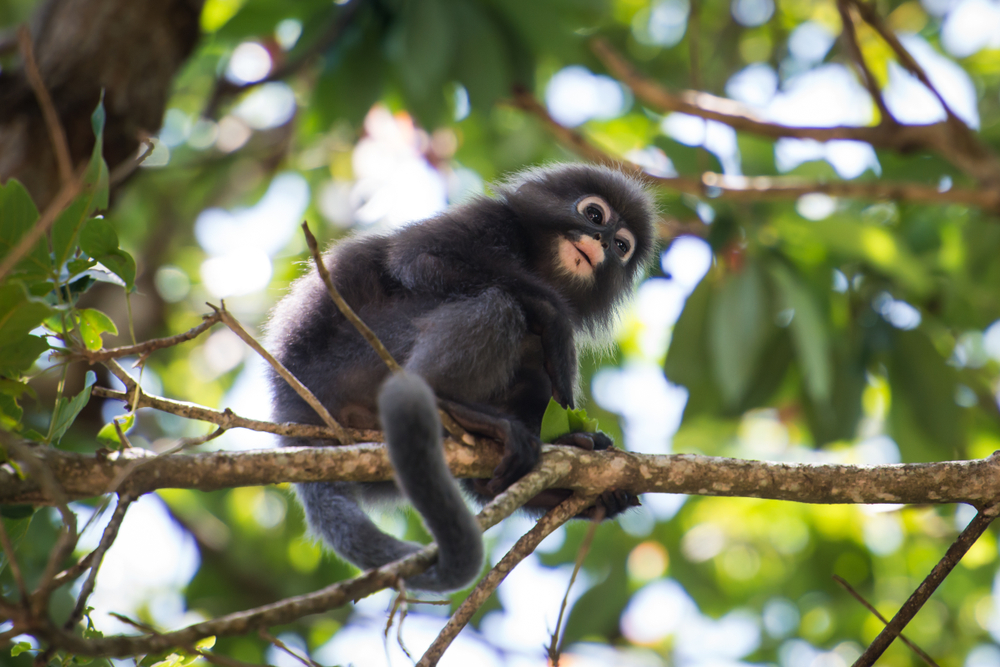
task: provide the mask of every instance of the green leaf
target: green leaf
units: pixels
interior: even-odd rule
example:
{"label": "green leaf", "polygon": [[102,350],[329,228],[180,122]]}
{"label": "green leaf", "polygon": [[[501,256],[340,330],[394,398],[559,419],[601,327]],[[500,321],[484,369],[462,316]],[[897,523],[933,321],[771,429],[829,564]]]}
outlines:
{"label": "green leaf", "polygon": [[589,417],[585,409],[575,409],[567,410],[569,432],[580,432],[593,433],[598,431],[599,425],[599,421]]}
{"label": "green leaf", "polygon": [[11,519],[19,520],[20,519],[25,519],[32,516],[35,510],[33,505],[22,504],[18,505],[0,505],[0,516]]}
{"label": "green leaf", "polygon": [[32,645],[28,642],[19,642],[12,647],[11,652],[11,657],[16,657],[26,652],[34,650]]}
{"label": "green leaf", "polygon": [[91,350],[99,350],[102,346],[101,334],[107,332],[117,335],[118,331],[113,321],[104,313],[95,309],[84,309],[78,312],[80,329],[83,340],[87,348]]}
{"label": "green leaf", "polygon": [[56,267],[61,267],[72,255],[76,248],[78,235],[84,224],[90,217],[88,209],[91,197],[87,192],[76,198],[67,208],[60,213],[52,227],[52,241],[53,255]]}
{"label": "green leaf", "polygon": [[131,412],[123,416],[117,417],[111,422],[103,426],[97,434],[97,438],[100,443],[111,448],[119,448],[122,444],[117,433],[114,422],[117,421],[121,427],[122,432],[126,433],[134,426],[135,414]]}
{"label": "green leaf", "polygon": [[14,283],[0,285],[0,375],[13,375],[27,370],[38,356],[48,348],[48,344],[41,338],[29,335],[30,331],[39,326],[53,311],[46,303],[29,296],[21,285]]}
{"label": "green leaf", "polygon": [[52,422],[51,439],[52,443],[58,443],[89,400],[93,386],[96,381],[96,374],[92,371],[87,371],[84,389],[78,394],[70,399],[63,397],[58,400],[53,413]]}
{"label": "green leaf", "polygon": [[563,435],[571,432],[569,416],[568,411],[553,399],[550,399],[549,403],[543,416],[540,434],[540,439],[544,442],[548,443],[552,442]]}
{"label": "green leaf", "polygon": [[38,336],[28,335],[21,339],[4,345],[0,345],[0,375],[18,375],[30,369],[33,363],[46,351],[51,348],[45,339]]}
{"label": "green leaf", "polygon": [[508,45],[494,21],[473,3],[457,3],[454,13],[457,25],[457,52],[455,60],[455,76],[467,90],[472,108],[482,111],[488,111],[498,99],[509,96],[512,78]]}
{"label": "green leaf", "polygon": [[79,234],[79,243],[84,252],[101,263],[108,269],[120,277],[126,284],[127,289],[131,289],[134,285],[135,273],[135,263],[131,256],[118,248],[118,235],[108,221],[98,218],[88,220]]}
{"label": "green leaf", "polygon": [[832,382],[832,371],[829,341],[824,319],[812,294],[802,283],[802,279],[794,275],[788,267],[779,263],[772,263],[767,267],[777,289],[779,306],[783,309],[792,309],[794,314],[789,326],[795,346],[796,357],[802,374],[806,389],[813,400],[821,405],[829,401]]}
{"label": "green leaf", "polygon": [[749,388],[761,351],[771,327],[767,295],[760,273],[755,264],[750,262],[742,272],[728,275],[715,295],[710,311],[709,348],[711,355],[713,377],[727,406],[732,407],[739,403]]}
{"label": "green leaf", "polygon": [[[39,217],[39,212],[24,186],[15,179],[10,179],[5,186],[0,185],[0,258],[5,257],[27,232],[32,228]],[[29,279],[37,279],[50,275],[53,270],[45,239],[41,237],[32,248],[15,266],[15,272]]]}
{"label": "green leaf", "polygon": [[378,32],[367,26],[363,28],[351,26],[345,34],[343,42],[331,56],[315,87],[309,111],[317,114],[321,126],[328,127],[340,119],[345,119],[355,126],[359,126],[374,103],[380,99],[384,90],[387,68]]}
{"label": "green leaf", "polygon": [[400,83],[407,100],[407,106],[418,118],[424,126],[431,127],[437,124],[440,114],[444,107],[443,87],[454,52],[454,41],[451,4],[440,0],[422,0],[408,3],[401,15],[398,29],[389,39],[389,55],[396,63]]}
{"label": "green leaf", "polygon": [[94,211],[107,209],[109,200],[109,171],[102,154],[103,148],[103,139],[106,117],[106,113],[103,106],[104,94],[102,89],[101,97],[91,117],[92,128],[95,136],[95,142],[90,161],[84,179],[86,190],[85,195],[89,194],[87,209],[88,215]]}
{"label": "green leaf", "polygon": [[947,364],[925,333],[919,330],[892,330],[892,348],[888,368],[891,391],[890,424],[905,462],[940,460],[959,457],[966,441],[961,409],[954,401],[957,379],[956,370]]}
{"label": "green leaf", "polygon": [[665,376],[673,383],[684,386],[690,392],[684,413],[685,422],[695,416],[706,412],[715,413],[720,409],[721,399],[710,373],[711,363],[707,344],[713,287],[711,279],[704,279],[687,299],[680,316],[674,327],[664,365]]}

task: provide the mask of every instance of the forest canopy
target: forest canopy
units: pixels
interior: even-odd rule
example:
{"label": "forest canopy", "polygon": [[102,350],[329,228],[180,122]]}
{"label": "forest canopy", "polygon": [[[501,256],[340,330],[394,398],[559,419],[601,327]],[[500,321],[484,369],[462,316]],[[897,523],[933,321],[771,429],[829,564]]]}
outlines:
{"label": "forest canopy", "polygon": [[[201,664],[342,665],[423,664],[530,665],[848,665],[882,656],[878,665],[1000,665],[997,529],[1000,429],[1000,8],[983,0],[467,0],[159,0],[7,0],[0,10],[0,664]],[[301,223],[326,247],[354,235],[387,233],[483,194],[517,170],[569,160],[607,164],[646,180],[658,200],[657,255],[607,345],[581,345],[582,405],[622,451],[606,454],[548,449],[538,473],[486,514],[487,581],[505,579],[425,604],[396,596],[399,569],[362,576],[309,535],[291,483],[319,479],[391,479],[379,432],[350,432],[356,445],[282,454],[275,439],[305,426],[271,423],[265,361],[245,340],[264,341],[269,311],[314,261]],[[609,522],[567,521],[609,485],[642,493],[642,505]],[[489,477],[496,451],[449,441],[445,448],[456,475]],[[540,523],[510,511],[557,481],[578,494]],[[388,510],[375,515],[380,528],[415,541],[429,541],[417,514]],[[338,437],[330,425],[309,431],[310,438]]]}

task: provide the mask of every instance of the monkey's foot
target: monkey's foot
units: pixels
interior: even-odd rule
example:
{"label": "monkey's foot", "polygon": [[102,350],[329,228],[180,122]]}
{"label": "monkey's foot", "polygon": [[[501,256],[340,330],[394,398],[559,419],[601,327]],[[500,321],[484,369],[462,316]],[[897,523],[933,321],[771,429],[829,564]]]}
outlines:
{"label": "monkey's foot", "polygon": [[[594,519],[599,509],[603,510],[603,518],[608,519],[613,518],[630,508],[641,505],[638,496],[622,490],[607,490],[595,499],[595,503],[578,514],[575,518],[586,519]],[[525,504],[525,508],[548,510],[558,505],[572,495],[572,491],[565,489],[548,489],[536,495]]]}

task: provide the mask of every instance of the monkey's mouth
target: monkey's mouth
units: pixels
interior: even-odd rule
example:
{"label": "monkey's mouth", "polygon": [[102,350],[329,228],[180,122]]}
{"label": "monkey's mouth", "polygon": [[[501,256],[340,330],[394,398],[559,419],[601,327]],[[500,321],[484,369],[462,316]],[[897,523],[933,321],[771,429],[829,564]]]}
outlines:
{"label": "monkey's mouth", "polygon": [[591,268],[594,266],[592,261],[589,255],[575,243],[571,242],[573,246]]}

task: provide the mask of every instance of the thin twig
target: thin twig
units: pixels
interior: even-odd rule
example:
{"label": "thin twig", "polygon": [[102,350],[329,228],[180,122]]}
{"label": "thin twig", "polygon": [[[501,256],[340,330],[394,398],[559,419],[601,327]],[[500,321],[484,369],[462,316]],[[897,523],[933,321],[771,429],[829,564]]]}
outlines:
{"label": "thin twig", "polygon": [[565,612],[568,605],[568,598],[583,563],[590,549],[598,527],[605,517],[606,511],[604,506],[597,507],[588,530],[580,546],[574,568],[560,607],[555,628],[551,636],[551,641],[547,651],[549,660],[554,666],[558,667],[564,637],[559,637]]}
{"label": "thin twig", "polygon": [[903,629],[922,607],[941,583],[954,568],[969,549],[986,530],[996,517],[999,505],[994,505],[980,510],[976,516],[949,548],[946,553],[912,594],[882,631],[856,661],[852,667],[871,667]]}
{"label": "thin twig", "polygon": [[118,185],[139,168],[142,164],[151,154],[155,148],[154,142],[148,138],[141,140],[140,145],[145,145],[145,148],[141,154],[137,155],[135,159],[118,164],[111,172],[109,176],[109,187],[113,188]]}
{"label": "thin twig", "polygon": [[[334,284],[320,252],[317,241],[308,226],[307,222],[303,221],[302,229],[319,275],[325,286],[330,297],[343,315],[358,331],[393,373],[400,372],[402,368],[372,330],[364,323],[342,296]],[[451,417],[447,412],[439,409],[442,424],[449,433],[459,441],[469,443],[467,433]]]}
{"label": "thin twig", "polygon": [[[848,582],[838,575],[833,575],[833,579],[839,584],[853,597],[861,604],[880,620],[883,624],[887,625],[889,621],[872,605],[851,586]],[[940,667],[931,657],[918,646],[912,642],[904,635],[900,633],[899,637],[901,641],[929,665],[932,667]]]}
{"label": "thin twig", "polygon": [[308,223],[304,221],[302,227],[305,237],[319,275],[325,286],[329,295],[345,318],[356,328],[386,365],[393,372],[400,372],[402,368],[375,334],[357,315],[349,304],[344,299],[335,286],[319,250],[318,243],[308,227]]}
{"label": "thin twig", "polygon": [[263,639],[267,641],[286,653],[307,667],[323,667],[307,656],[301,656],[290,648],[278,638],[272,635],[262,628],[258,634]]}
{"label": "thin twig", "polygon": [[945,112],[947,118],[943,126],[950,131],[927,137],[924,144],[935,149],[950,161],[975,177],[985,185],[995,188],[1000,179],[1000,163],[996,156],[954,112],[924,70],[903,45],[872,4],[863,0],[849,0],[857,9],[862,18],[876,31],[895,53],[902,65],[926,87],[938,100]]}
{"label": "thin twig", "polygon": [[[338,436],[333,430],[323,426],[287,422],[281,423],[269,422],[242,417],[236,414],[229,408],[218,410],[187,402],[177,401],[154,395],[148,394],[134,386],[123,392],[102,387],[93,387],[91,396],[120,400],[136,408],[150,408],[191,419],[213,423],[225,428],[241,428],[290,437],[336,440]],[[380,431],[372,430],[347,429],[355,442],[372,441],[381,441]]]}
{"label": "thin twig", "polygon": [[119,496],[117,505],[111,518],[104,530],[98,546],[94,551],[89,573],[82,587],[73,611],[63,626],[65,630],[71,630],[83,617],[89,597],[93,591],[99,569],[103,561],[104,556],[117,537],[122,522],[128,508],[134,500],[132,496],[124,494]]}
{"label": "thin twig", "polygon": [[[106,492],[115,494],[127,478],[140,468],[150,464],[159,459],[173,454],[187,448],[203,444],[219,437],[226,432],[225,428],[219,427],[213,431],[203,436],[190,438],[181,438],[176,444],[164,451],[159,453],[152,457],[134,460],[123,470],[119,474],[109,486]],[[116,427],[120,433],[120,428],[115,421]]]}
{"label": "thin twig", "polygon": [[124,346],[106,349],[90,350],[83,347],[64,353],[68,357],[74,359],[83,359],[91,363],[99,363],[109,360],[138,355],[142,357],[148,356],[151,352],[177,345],[195,338],[217,323],[222,321],[221,315],[218,311],[203,315],[203,322],[185,332],[164,338],[151,339],[135,345]]}
{"label": "thin twig", "polygon": [[91,551],[83,557],[76,563],[57,575],[53,582],[53,590],[70,583],[85,572],[92,564],[95,553]]}
{"label": "thin twig", "polygon": [[211,304],[207,304],[219,314],[222,322],[269,363],[272,367],[306,403],[312,407],[328,427],[337,434],[337,439],[346,445],[353,442],[349,434],[334,418],[325,407],[287,368],[256,341],[231,315],[226,309],[223,301],[218,308]]}
{"label": "thin twig", "polygon": [[8,534],[2,517],[0,517],[0,545],[7,558],[8,564],[20,594],[22,604],[27,605],[29,601],[29,592],[23,577],[21,569],[17,559],[13,544]]}
{"label": "thin twig", "polygon": [[492,594],[513,568],[537,548],[538,544],[547,536],[593,502],[594,497],[575,494],[544,515],[531,530],[519,539],[515,545],[490,571],[477,585],[452,616],[436,638],[422,656],[416,667],[432,667],[437,664],[444,652],[473,615]]}
{"label": "thin twig", "polygon": [[942,95],[931,82],[925,71],[902,44],[892,30],[887,26],[882,17],[873,6],[862,0],[840,0],[845,3],[849,2],[856,7],[864,21],[870,25],[890,47],[896,55],[902,65],[922,83],[937,99],[942,106],[950,122],[957,122],[967,131],[968,129],[952,110]]}
{"label": "thin twig", "polygon": [[860,71],[862,82],[868,91],[880,113],[882,123],[899,124],[887,107],[877,81],[868,65],[860,48],[857,38],[856,30],[850,10],[849,0],[837,0],[837,5],[842,21],[842,34],[848,54]]}
{"label": "thin twig", "polygon": [[39,70],[34,55],[31,35],[27,26],[21,26],[18,31],[18,38],[26,76],[35,94],[49,133],[57,163],[62,187],[67,187],[73,178],[73,169],[71,156],[65,131],[62,125],[50,94],[46,87]]}

